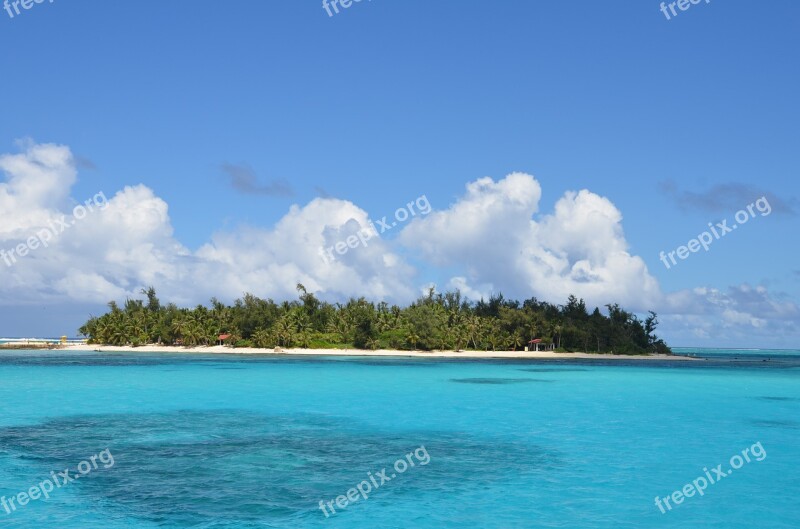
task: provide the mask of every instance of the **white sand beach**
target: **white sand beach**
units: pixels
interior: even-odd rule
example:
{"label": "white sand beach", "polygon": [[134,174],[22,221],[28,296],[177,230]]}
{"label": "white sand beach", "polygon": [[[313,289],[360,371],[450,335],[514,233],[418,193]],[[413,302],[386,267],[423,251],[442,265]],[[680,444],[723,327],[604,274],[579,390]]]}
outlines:
{"label": "white sand beach", "polygon": [[695,361],[699,359],[683,356],[653,355],[624,355],[577,353],[568,353],[545,351],[414,351],[392,350],[328,349],[278,348],[274,349],[254,348],[232,348],[228,346],[203,346],[189,347],[149,345],[137,347],[125,346],[80,345],[72,344],[59,349],[69,351],[132,352],[150,353],[225,354],[299,355],[320,356],[406,357],[427,358],[498,359],[549,359],[584,360],[589,359],[624,360]]}

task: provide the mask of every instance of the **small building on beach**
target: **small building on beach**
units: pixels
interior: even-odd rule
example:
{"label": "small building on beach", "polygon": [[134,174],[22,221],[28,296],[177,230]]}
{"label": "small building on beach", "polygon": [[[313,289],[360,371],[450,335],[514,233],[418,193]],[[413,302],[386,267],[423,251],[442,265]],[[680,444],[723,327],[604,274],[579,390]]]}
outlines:
{"label": "small building on beach", "polygon": [[549,343],[543,343],[543,339],[539,338],[529,340],[526,350],[540,351],[555,350],[555,344],[551,342]]}

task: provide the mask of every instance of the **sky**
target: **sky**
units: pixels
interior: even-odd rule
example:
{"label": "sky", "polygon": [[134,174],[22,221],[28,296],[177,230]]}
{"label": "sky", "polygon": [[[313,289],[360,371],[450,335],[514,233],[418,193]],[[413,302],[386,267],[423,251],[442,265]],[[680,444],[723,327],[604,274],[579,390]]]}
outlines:
{"label": "sky", "polygon": [[640,314],[659,313],[659,334],[672,346],[800,348],[800,268],[797,243],[800,154],[799,2],[701,1],[682,10],[648,0],[610,2],[365,0],[327,10],[318,0],[85,2],[54,0],[0,10],[0,91],[0,337],[75,335],[85,319],[154,285],[162,300],[192,307],[216,297],[228,303],[247,292],[273,300],[295,299],[297,282],[331,303],[358,296],[406,305],[432,285],[439,291],[457,289],[473,300],[499,293],[519,301],[532,297],[561,305],[573,293],[593,308],[615,302]]}

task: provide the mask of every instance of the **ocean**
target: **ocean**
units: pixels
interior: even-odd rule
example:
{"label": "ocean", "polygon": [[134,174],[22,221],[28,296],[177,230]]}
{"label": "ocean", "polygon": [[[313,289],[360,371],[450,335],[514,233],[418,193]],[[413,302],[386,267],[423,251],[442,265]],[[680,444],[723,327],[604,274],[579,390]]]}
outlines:
{"label": "ocean", "polygon": [[701,362],[621,361],[470,361],[375,358],[262,357],[230,355],[66,353],[55,351],[0,351],[0,527],[5,528],[284,528],[699,528],[799,528],[800,519],[800,351],[749,351],[678,349],[678,353],[707,358]]}

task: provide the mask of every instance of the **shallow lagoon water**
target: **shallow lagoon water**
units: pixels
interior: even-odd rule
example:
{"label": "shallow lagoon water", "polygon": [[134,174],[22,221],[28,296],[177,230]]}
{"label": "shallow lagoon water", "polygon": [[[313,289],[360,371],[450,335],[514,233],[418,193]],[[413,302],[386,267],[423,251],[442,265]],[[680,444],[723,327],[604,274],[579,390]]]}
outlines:
{"label": "shallow lagoon water", "polygon": [[[476,361],[203,355],[0,352],[0,495],[10,497],[108,448],[114,456],[114,463],[9,514],[0,508],[2,527],[132,528],[313,528],[368,527],[411,528],[614,527],[795,528],[800,526],[800,442],[800,352],[679,351],[710,358],[696,363],[617,361]],[[664,514],[654,505],[654,496],[666,497],[711,469],[759,441],[768,456],[751,462]],[[398,475],[369,495],[326,519],[318,503],[334,499],[384,468]],[[424,445],[431,461],[397,474],[392,463]]]}

